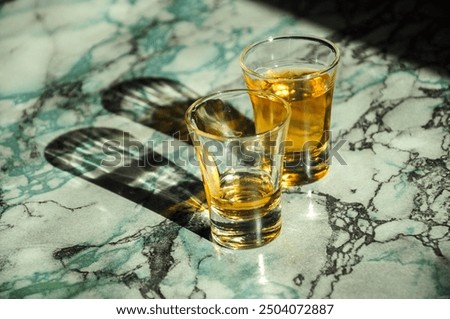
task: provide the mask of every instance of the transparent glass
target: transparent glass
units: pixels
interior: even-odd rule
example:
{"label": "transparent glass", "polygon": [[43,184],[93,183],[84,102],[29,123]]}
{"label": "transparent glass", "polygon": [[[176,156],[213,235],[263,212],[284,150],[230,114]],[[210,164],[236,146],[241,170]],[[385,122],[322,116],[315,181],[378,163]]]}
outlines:
{"label": "transparent glass", "polygon": [[214,93],[196,101],[188,108],[185,118],[200,166],[210,216],[212,240],[222,246],[235,249],[258,247],[271,241],[279,235],[281,227],[281,185],[284,145],[291,113],[289,104],[283,99],[275,95],[259,91],[241,89]]}
{"label": "transparent glass", "polygon": [[283,186],[291,186],[305,184],[319,180],[327,174],[330,162],[329,153],[331,140],[330,128],[332,100],[339,57],[339,51],[336,45],[328,40],[312,36],[283,36],[273,37],[250,45],[241,53],[240,62],[247,88],[267,91],[285,99],[291,104],[292,115],[286,141],[285,162],[283,177]]}

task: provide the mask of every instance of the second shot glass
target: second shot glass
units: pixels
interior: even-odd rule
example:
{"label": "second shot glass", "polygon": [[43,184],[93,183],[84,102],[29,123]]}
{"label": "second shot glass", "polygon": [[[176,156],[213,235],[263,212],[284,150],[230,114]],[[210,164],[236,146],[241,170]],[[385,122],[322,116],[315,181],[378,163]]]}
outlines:
{"label": "second shot glass", "polygon": [[291,104],[292,114],[286,143],[285,162],[283,181],[283,186],[292,186],[312,183],[324,177],[328,172],[330,161],[331,137],[330,126],[332,101],[337,68],[340,57],[339,50],[335,44],[325,39],[313,36],[279,36],[266,39],[250,45],[241,53],[240,62],[247,88],[252,89],[264,90],[284,98]]}

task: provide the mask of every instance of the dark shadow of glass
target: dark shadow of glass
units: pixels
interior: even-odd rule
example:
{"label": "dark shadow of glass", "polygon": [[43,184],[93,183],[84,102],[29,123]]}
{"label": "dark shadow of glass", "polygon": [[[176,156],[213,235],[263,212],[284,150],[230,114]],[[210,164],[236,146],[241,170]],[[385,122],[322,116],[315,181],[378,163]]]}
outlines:
{"label": "dark shadow of glass", "polygon": [[184,119],[184,115],[186,110],[199,96],[194,92],[178,82],[170,79],[149,77],[145,78],[139,78],[121,82],[113,86],[102,92],[102,104],[104,108],[112,113],[125,117],[133,121],[154,129],[158,131],[187,142],[189,141],[189,134]]}
{"label": "dark shadow of glass", "polygon": [[[206,215],[207,207],[204,206],[205,200],[203,185],[201,181],[152,149],[144,147],[138,149],[127,144],[126,133],[116,129],[95,127],[76,130],[63,134],[48,144],[45,150],[45,156],[48,162],[54,166],[110,191],[137,204],[149,209],[187,229],[209,240],[209,223]],[[131,137],[131,141],[136,140]]]}
{"label": "dark shadow of glass", "polygon": [[[135,122],[146,126],[170,136],[188,143],[192,145],[184,118],[185,113],[188,107],[196,100],[201,97],[199,95],[179,82],[170,79],[154,77],[145,77],[124,81],[112,86],[106,90],[102,92],[102,104],[104,108],[110,112],[127,118]],[[218,130],[235,130],[237,126],[239,129],[247,128],[252,129],[255,123],[246,117],[237,109],[230,105],[227,110],[229,118],[234,120],[227,123],[233,123],[233,127],[227,127],[224,122]]]}
{"label": "dark shadow of glass", "polygon": [[[60,136],[46,146],[45,155],[48,162],[60,169],[71,173],[155,212],[209,240],[209,221],[205,213],[208,209],[205,205],[205,197],[202,181],[190,174],[174,163],[149,147],[140,143],[128,133],[117,129],[92,127],[71,131]],[[184,116],[187,109],[199,96],[194,92],[177,81],[161,78],[148,77],[129,80],[114,85],[102,92],[102,105],[106,110],[180,140],[191,144]],[[234,118],[233,127],[223,127],[219,129],[232,129],[239,128],[254,129],[254,123],[231,105],[227,108],[229,117]]]}

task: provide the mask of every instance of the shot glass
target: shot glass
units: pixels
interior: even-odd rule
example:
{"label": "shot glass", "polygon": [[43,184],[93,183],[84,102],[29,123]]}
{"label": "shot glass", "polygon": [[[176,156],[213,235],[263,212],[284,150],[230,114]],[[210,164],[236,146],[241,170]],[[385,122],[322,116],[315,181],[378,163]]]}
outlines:
{"label": "shot glass", "polygon": [[281,228],[281,207],[280,203],[284,145],[291,113],[289,104],[283,99],[273,94],[252,90],[238,89],[213,93],[194,102],[186,111],[185,118],[198,160],[209,209],[212,241],[223,247],[238,249],[258,247],[268,243],[279,235]]}
{"label": "shot glass", "polygon": [[335,44],[325,39],[312,36],[282,36],[268,38],[250,45],[243,50],[240,57],[240,63],[247,88],[262,90],[275,94],[287,100],[291,106],[292,114],[286,142],[285,161],[282,184],[287,187],[291,186],[311,183],[320,179],[326,175],[329,169],[330,159],[329,153],[331,140],[330,121],[333,93],[335,84],[336,72],[340,57],[339,50]]}

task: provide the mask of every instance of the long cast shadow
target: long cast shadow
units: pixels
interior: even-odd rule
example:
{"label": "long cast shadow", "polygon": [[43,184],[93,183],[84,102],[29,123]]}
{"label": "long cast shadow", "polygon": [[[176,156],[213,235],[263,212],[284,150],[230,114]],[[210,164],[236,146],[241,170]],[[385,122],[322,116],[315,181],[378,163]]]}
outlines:
{"label": "long cast shadow", "polygon": [[[53,165],[147,208],[163,216],[209,240],[209,220],[202,212],[207,212],[206,202],[202,182],[150,147],[136,148],[136,139],[126,132],[117,129],[92,127],[71,131],[60,136],[47,145],[45,152],[46,159]],[[124,81],[114,85],[102,92],[102,105],[108,111],[190,144],[191,142],[184,118],[186,110],[199,96],[187,87],[176,81],[164,78],[147,77]],[[227,109],[227,116],[233,119],[231,127],[220,126],[217,130],[254,129],[254,123],[231,105]]]}
{"label": "long cast shadow", "polygon": [[[177,81],[165,78],[157,77],[145,77],[128,80],[118,83],[110,87],[102,92],[102,104],[104,108],[110,112],[121,116],[187,143],[192,144],[184,119],[184,115],[187,109],[196,99],[201,98],[198,94],[184,85]],[[237,109],[231,105],[228,104],[226,117],[229,119],[227,127],[224,122],[221,126],[216,128],[217,131],[252,130],[254,130],[254,123]]]}
{"label": "long cast shadow", "polygon": [[207,209],[204,205],[205,200],[202,181],[185,171],[163,156],[152,149],[137,149],[127,144],[127,133],[116,129],[95,127],[76,130],[63,134],[48,144],[45,150],[45,156],[48,162],[60,169],[71,173],[155,212],[209,240],[209,227],[208,220],[204,214]]}
{"label": "long cast shadow", "polygon": [[135,122],[184,141],[189,142],[189,138],[187,129],[184,119],[184,114],[186,110],[199,96],[187,87],[176,81],[164,78],[152,77],[145,77],[128,80],[118,83],[110,87],[102,92],[102,104],[104,108],[112,113],[125,117]]}

